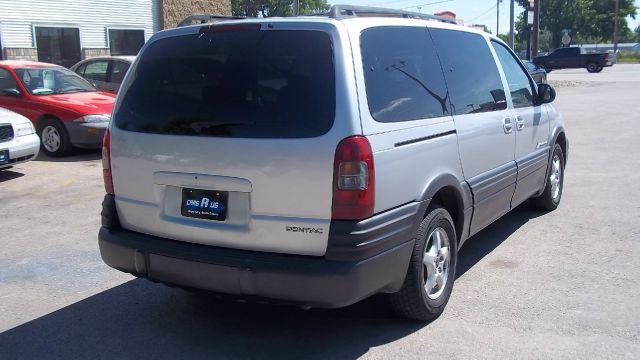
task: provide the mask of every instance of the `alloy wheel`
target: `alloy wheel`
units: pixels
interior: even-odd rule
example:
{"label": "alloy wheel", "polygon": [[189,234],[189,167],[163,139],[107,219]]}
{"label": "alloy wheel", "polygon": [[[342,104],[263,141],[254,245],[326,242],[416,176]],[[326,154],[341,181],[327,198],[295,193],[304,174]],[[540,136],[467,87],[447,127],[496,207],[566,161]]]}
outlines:
{"label": "alloy wheel", "polygon": [[438,227],[431,232],[428,237],[423,260],[423,266],[425,285],[425,289],[428,297],[433,300],[438,298],[443,292],[447,284],[450,264],[451,252],[449,239],[446,231],[442,228]]}
{"label": "alloy wheel", "polygon": [[560,196],[562,175],[561,161],[558,155],[554,155],[552,162],[552,166],[549,179],[551,186],[551,195],[554,202],[558,202]]}

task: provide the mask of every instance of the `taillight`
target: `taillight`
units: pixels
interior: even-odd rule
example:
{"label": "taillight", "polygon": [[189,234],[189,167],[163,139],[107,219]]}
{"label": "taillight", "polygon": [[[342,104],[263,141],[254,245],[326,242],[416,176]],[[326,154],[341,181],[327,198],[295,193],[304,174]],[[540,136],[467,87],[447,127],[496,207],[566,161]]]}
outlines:
{"label": "taillight", "polygon": [[363,136],[353,136],[342,140],[337,147],[335,156],[334,169],[332,219],[339,220],[356,220],[368,218],[374,214],[375,184],[373,156],[369,141]]}
{"label": "taillight", "polygon": [[110,134],[108,129],[107,129],[103,138],[102,157],[103,176],[105,191],[109,194],[114,194],[113,180],[111,171],[110,150]]}

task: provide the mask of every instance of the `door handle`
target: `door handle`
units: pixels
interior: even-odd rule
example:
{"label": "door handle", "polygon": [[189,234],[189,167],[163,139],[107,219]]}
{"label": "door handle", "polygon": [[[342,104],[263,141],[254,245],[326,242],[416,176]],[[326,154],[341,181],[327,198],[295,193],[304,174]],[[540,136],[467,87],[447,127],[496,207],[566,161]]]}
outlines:
{"label": "door handle", "polygon": [[511,118],[504,118],[503,120],[503,124],[504,132],[507,134],[511,133],[513,130],[513,126]]}
{"label": "door handle", "polygon": [[525,126],[525,122],[523,118],[521,116],[517,116],[516,119],[516,127],[517,131],[519,131],[523,130]]}

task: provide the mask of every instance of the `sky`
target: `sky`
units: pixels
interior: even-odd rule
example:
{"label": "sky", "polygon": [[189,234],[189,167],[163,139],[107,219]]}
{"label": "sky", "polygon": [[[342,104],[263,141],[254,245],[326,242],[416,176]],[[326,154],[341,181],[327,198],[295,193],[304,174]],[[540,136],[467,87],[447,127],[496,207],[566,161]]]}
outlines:
{"label": "sky", "polygon": [[[432,13],[444,10],[450,10],[456,13],[458,18],[463,20],[466,25],[477,24],[485,24],[495,35],[496,23],[496,0],[385,0],[329,0],[329,4],[343,4],[384,7],[391,8],[404,9],[412,11],[419,11],[425,13]],[[499,7],[500,12],[499,33],[508,33],[509,29],[509,17],[510,13],[509,6],[510,0],[503,0]],[[629,17],[627,21],[632,30],[639,25],[640,15],[639,9],[635,21]],[[514,12],[516,19],[518,13],[524,10],[516,4]],[[636,7],[640,7],[640,0],[635,0]],[[543,6],[545,0],[540,4]]]}

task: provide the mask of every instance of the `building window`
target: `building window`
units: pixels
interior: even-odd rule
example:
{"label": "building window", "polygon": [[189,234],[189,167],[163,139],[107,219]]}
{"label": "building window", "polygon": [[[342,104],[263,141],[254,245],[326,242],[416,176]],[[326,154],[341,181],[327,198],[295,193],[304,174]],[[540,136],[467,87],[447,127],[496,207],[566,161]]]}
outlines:
{"label": "building window", "polygon": [[108,29],[109,40],[109,44],[111,55],[115,56],[124,55],[137,55],[137,54],[145,42],[144,35],[144,30]]}
{"label": "building window", "polygon": [[56,64],[66,67],[70,67],[81,60],[81,55],[80,36],[78,28],[48,27],[35,27],[35,33],[37,49],[38,61]]}

